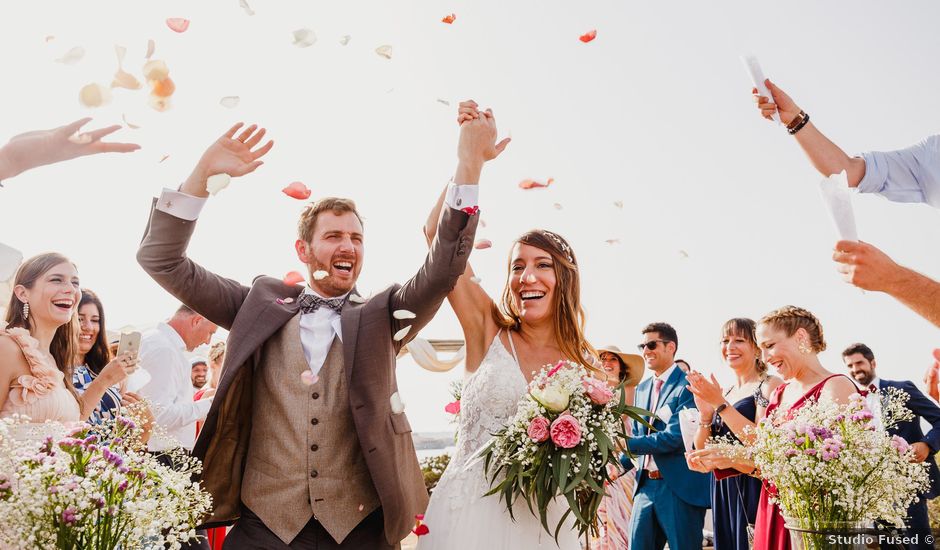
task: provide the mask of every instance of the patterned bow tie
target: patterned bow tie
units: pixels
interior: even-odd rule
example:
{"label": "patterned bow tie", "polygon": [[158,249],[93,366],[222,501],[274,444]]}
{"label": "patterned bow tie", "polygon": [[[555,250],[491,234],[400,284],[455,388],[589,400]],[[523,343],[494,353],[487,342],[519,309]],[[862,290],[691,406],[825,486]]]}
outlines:
{"label": "patterned bow tie", "polygon": [[337,298],[325,299],[309,293],[301,294],[299,301],[300,312],[304,314],[308,313],[312,313],[316,311],[322,306],[326,307],[335,311],[341,313],[346,298]]}

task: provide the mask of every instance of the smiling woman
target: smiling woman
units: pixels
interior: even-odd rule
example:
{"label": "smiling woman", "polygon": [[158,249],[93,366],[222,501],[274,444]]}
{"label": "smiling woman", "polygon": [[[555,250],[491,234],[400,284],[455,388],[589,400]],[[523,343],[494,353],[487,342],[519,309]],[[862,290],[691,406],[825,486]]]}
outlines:
{"label": "smiling woman", "polygon": [[9,389],[0,393],[0,418],[16,414],[27,416],[33,422],[55,421],[68,422],[88,419],[107,388],[124,380],[136,363],[136,358],[125,354],[106,366],[97,380],[88,386],[84,400],[77,394],[72,384],[70,366],[75,355],[79,328],[75,311],[80,299],[78,271],[74,264],[61,254],[47,253],[30,258],[21,265],[15,277],[13,292],[7,312],[7,327],[0,335],[0,386]]}

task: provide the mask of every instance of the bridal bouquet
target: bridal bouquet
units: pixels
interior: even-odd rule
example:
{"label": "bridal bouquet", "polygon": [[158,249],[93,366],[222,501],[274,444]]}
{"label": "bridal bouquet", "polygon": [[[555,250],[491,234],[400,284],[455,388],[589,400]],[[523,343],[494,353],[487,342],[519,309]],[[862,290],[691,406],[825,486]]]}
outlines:
{"label": "bridal bouquet", "polygon": [[0,420],[0,548],[39,548],[112,550],[150,547],[180,548],[182,542],[195,539],[197,521],[210,509],[211,497],[189,478],[201,468],[198,461],[182,454],[171,457],[179,468],[171,469],[163,465],[139,443],[140,431],[131,419],[119,417],[102,425],[82,425],[63,437],[47,436],[43,439],[15,437],[19,427],[15,419]]}
{"label": "bridal bouquet", "polygon": [[[849,404],[839,405],[827,400],[809,403],[787,417],[766,418],[758,424],[754,441],[750,447],[736,447],[752,458],[761,471],[761,476],[773,486],[772,497],[780,506],[789,526],[815,533],[826,533],[835,529],[867,526],[878,520],[903,529],[907,508],[929,484],[926,465],[911,462],[913,454],[909,444],[899,436],[890,436],[885,430],[914,416],[905,406],[909,395],[891,387],[880,397],[882,406],[880,423],[874,416],[862,395],[853,395]],[[825,535],[803,533],[803,548],[832,548]]]}
{"label": "bridal bouquet", "polygon": [[513,503],[521,496],[533,514],[537,513],[545,530],[551,534],[547,521],[547,511],[551,501],[560,496],[567,501],[568,507],[554,531],[556,539],[566,519],[573,514],[580,534],[584,535],[589,528],[596,534],[597,509],[604,494],[604,483],[610,481],[607,469],[609,463],[619,468],[619,444],[627,439],[622,418],[624,414],[641,421],[641,410],[624,404],[623,391],[615,392],[604,382],[593,377],[583,366],[566,361],[543,368],[530,384],[528,393],[519,402],[516,414],[480,451],[492,488],[486,495],[500,494],[513,518]]}

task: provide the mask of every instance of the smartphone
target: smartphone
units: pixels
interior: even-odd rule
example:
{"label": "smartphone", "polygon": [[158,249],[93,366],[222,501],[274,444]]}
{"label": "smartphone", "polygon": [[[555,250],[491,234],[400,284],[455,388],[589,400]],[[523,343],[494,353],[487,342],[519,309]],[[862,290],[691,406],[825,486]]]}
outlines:
{"label": "smartphone", "polygon": [[141,340],[141,333],[136,331],[135,332],[123,333],[121,335],[117,352],[117,356],[125,352],[131,352],[136,355],[138,354]]}

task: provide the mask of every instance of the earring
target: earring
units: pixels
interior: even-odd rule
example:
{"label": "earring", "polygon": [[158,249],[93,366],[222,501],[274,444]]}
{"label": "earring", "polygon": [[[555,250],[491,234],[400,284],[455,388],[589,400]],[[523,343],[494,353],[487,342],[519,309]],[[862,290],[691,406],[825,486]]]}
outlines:
{"label": "earring", "polygon": [[798,346],[799,351],[803,354],[808,354],[812,352],[812,351],[806,343],[805,341],[800,341],[799,345]]}
{"label": "earring", "polygon": [[29,312],[30,308],[28,302],[24,302],[22,310],[24,320],[27,320],[29,316]]}

